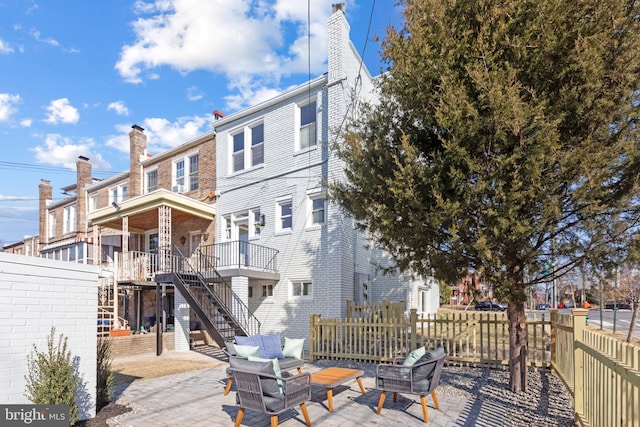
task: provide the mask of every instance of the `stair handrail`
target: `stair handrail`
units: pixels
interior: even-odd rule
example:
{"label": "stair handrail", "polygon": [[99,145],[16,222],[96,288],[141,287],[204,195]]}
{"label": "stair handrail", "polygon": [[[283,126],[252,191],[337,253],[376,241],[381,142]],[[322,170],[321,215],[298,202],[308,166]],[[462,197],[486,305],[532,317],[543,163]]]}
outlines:
{"label": "stair handrail", "polygon": [[[195,249],[199,260],[199,264],[209,264],[210,269],[207,269],[215,274],[219,284],[225,287],[232,299],[232,308],[228,307],[224,300],[215,287],[209,285],[202,274],[202,268],[195,268],[179,248],[175,247],[175,252],[178,254],[181,261],[181,271],[173,273],[187,273],[196,275],[200,281],[204,284],[208,292],[225,311],[228,316],[248,335],[253,335],[260,332],[261,323],[250,310],[248,306],[241,300],[228,283],[218,272],[213,263],[199,249]],[[184,265],[189,266],[189,272],[185,271]]]}

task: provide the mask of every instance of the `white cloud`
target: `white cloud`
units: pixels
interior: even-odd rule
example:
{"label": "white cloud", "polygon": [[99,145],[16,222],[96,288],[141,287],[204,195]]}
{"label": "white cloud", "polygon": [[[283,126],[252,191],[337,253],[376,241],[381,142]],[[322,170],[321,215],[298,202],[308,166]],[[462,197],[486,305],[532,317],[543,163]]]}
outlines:
{"label": "white cloud", "polygon": [[35,157],[38,162],[58,166],[74,169],[79,156],[84,156],[89,158],[94,168],[102,170],[110,170],[111,166],[102,157],[97,151],[95,142],[90,138],[82,138],[79,143],[75,143],[69,138],[64,137],[58,134],[48,134],[45,139],[44,145],[29,149],[35,153]]}
{"label": "white cloud", "polygon": [[30,127],[32,124],[32,119],[28,118],[24,119],[23,119],[19,122],[20,126],[25,127]]}
{"label": "white cloud", "polygon": [[107,106],[107,110],[112,110],[118,115],[124,116],[128,116],[129,115],[129,111],[124,102],[122,101],[114,101],[116,102],[112,102]]}
{"label": "white cloud", "polygon": [[0,93],[0,122],[4,122],[9,121],[10,117],[17,111],[15,105],[19,103],[21,99],[19,95],[13,95],[6,93]]}
{"label": "white cloud", "polygon": [[187,88],[187,99],[190,101],[194,102],[199,100],[203,98],[204,96],[202,92],[197,88],[197,87],[194,86]]}
{"label": "white cloud", "polygon": [[14,51],[14,49],[1,39],[0,40],[0,54],[6,54],[13,53]]}
{"label": "white cloud", "polygon": [[77,109],[70,105],[68,98],[60,98],[51,102],[47,109],[50,112],[44,122],[52,124],[65,123],[69,123],[74,124],[78,122],[79,118],[79,113]]}
{"label": "white cloud", "polygon": [[[132,25],[136,38],[134,42],[121,48],[120,56],[115,68],[127,82],[139,83],[146,79],[158,68],[168,66],[182,73],[188,73],[195,70],[207,70],[224,74],[230,79],[235,79],[232,88],[238,89],[238,94],[233,97],[233,103],[246,104],[260,95],[264,86],[277,87],[280,77],[301,72],[307,73],[309,64],[308,58],[311,51],[311,73],[316,74],[326,69],[326,20],[331,11],[326,1],[316,0],[311,1],[311,12],[307,14],[307,3],[296,0],[279,0],[269,3],[264,1],[242,0],[231,2],[220,0],[211,0],[204,2],[197,0],[159,0],[148,3],[140,1],[135,3],[134,10],[141,15]],[[285,34],[294,34],[297,39],[291,45],[284,45]],[[311,47],[308,46],[307,16],[311,16]],[[249,85],[240,87],[239,82],[245,82]]]}
{"label": "white cloud", "polygon": [[[211,117],[205,116],[196,116],[192,117],[182,117],[173,122],[163,118],[146,118],[143,122],[138,124],[144,129],[147,136],[147,148],[149,153],[156,154],[175,147],[198,137],[211,130],[209,126]],[[129,153],[129,135],[132,126],[123,124],[115,127],[120,134],[109,137],[105,144],[122,152]]]}
{"label": "white cloud", "polygon": [[59,42],[56,40],[50,37],[42,38],[41,35],[40,31],[33,29],[30,32],[30,33],[34,39],[40,42],[53,46],[57,47],[60,46]]}

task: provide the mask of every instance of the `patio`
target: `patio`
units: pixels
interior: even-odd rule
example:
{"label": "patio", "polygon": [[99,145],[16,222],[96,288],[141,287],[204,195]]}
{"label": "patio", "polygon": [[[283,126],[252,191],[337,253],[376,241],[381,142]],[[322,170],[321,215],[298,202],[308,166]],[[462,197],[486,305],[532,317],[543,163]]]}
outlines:
{"label": "patio", "polygon": [[[507,391],[508,371],[479,368],[445,367],[437,394],[441,410],[436,410],[428,397],[430,426],[573,426],[572,401],[558,378],[545,371],[530,371],[529,393],[517,394]],[[226,379],[227,362],[221,362],[219,366],[211,368],[125,384],[116,389],[117,403],[132,407],[133,411],[109,420],[110,426],[232,426],[238,411],[234,388],[228,396],[223,396]],[[313,426],[345,427],[366,425],[390,426],[405,425],[424,425],[418,396],[399,396],[396,404],[388,398],[381,415],[374,413],[381,393],[374,386],[375,365],[326,360],[304,365],[303,371],[312,373],[329,366],[340,366],[365,370],[362,380],[366,393],[362,395],[356,382],[352,381],[335,388],[333,402],[334,412],[328,412],[326,388],[313,386],[311,401],[306,404]],[[241,425],[250,426],[270,426],[269,416],[247,410]],[[293,410],[280,417],[280,426],[304,426],[302,414]],[[196,352],[189,352],[195,357],[206,357]]]}

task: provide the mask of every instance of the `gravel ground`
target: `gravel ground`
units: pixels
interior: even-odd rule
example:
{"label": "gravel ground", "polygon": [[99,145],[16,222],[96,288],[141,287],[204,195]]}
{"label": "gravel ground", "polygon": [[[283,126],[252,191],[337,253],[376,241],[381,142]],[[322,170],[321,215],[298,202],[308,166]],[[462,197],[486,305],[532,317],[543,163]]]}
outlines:
{"label": "gravel ground", "polygon": [[[443,369],[440,384],[437,389],[438,395],[456,396],[469,399],[461,417],[458,421],[460,427],[504,426],[515,427],[526,426],[547,427],[556,426],[561,427],[574,426],[573,402],[571,396],[559,378],[544,370],[530,369],[528,377],[528,391],[524,393],[514,393],[509,390],[509,370],[450,366]],[[313,364],[320,367],[337,366],[349,367],[364,370],[367,376],[375,376],[375,364],[362,363],[347,361],[321,360]]]}

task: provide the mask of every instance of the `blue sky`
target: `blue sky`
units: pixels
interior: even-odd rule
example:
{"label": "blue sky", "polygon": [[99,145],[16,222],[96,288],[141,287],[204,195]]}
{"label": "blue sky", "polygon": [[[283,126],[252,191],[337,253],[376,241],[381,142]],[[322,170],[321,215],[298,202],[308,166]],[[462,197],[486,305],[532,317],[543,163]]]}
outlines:
{"label": "blue sky", "polygon": [[[38,186],[41,179],[49,179],[54,189],[54,200],[63,199],[59,187],[75,183],[75,162],[80,155],[90,158],[95,178],[104,178],[128,169],[128,133],[133,123],[145,128],[150,153],[155,154],[174,147],[210,130],[211,114],[216,109],[228,114],[269,98],[289,87],[297,85],[326,71],[326,21],[336,0],[151,0],[144,1],[64,0],[0,0],[0,183],[0,244],[12,243],[38,233]],[[371,74],[378,75],[382,67],[376,35],[382,39],[387,26],[402,24],[401,12],[391,0],[346,0],[346,13],[355,47],[361,53]]]}

